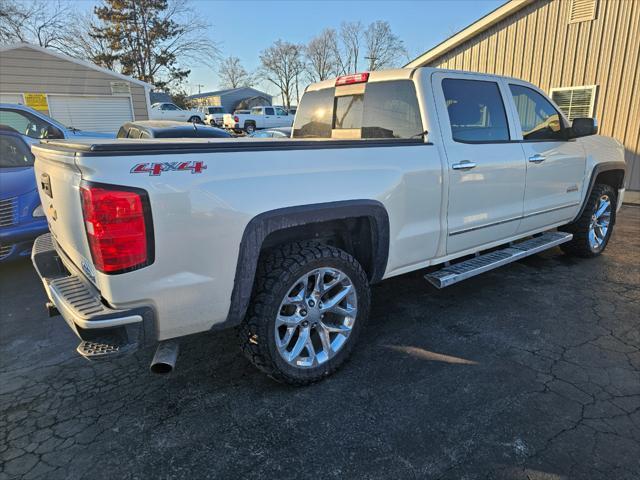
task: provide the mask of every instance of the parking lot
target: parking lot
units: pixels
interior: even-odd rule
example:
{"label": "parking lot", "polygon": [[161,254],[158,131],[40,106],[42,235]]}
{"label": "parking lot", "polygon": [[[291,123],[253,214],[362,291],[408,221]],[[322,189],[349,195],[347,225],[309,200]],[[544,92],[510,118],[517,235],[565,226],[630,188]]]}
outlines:
{"label": "parking lot", "polygon": [[295,389],[274,383],[252,367],[240,354],[232,331],[194,336],[183,341],[176,371],[169,377],[151,376],[147,370],[153,349],[110,363],[88,363],[74,352],[77,340],[60,317],[46,318],[44,293],[29,262],[0,266],[1,323],[0,356],[0,478],[378,478],[632,479],[640,473],[640,207],[624,207],[606,254],[594,260],[571,259],[555,249],[438,292],[429,286],[419,272],[388,280],[374,288],[372,318],[350,362],[336,375],[311,387]]}

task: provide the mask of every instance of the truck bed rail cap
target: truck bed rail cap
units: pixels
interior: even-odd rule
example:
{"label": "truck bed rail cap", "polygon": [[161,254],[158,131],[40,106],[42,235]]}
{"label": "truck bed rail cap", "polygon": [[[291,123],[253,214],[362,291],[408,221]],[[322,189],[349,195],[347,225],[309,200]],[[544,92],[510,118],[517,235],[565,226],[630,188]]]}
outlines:
{"label": "truck bed rail cap", "polygon": [[100,143],[67,141],[62,140],[48,141],[32,147],[37,150],[76,153],[83,155],[132,155],[182,153],[203,153],[253,151],[318,149],[381,147],[423,145],[431,145],[420,138],[412,139],[369,139],[347,140],[317,138],[319,139],[291,139],[287,140],[277,139],[230,139],[171,139],[171,141],[143,140],[122,140],[102,141]]}

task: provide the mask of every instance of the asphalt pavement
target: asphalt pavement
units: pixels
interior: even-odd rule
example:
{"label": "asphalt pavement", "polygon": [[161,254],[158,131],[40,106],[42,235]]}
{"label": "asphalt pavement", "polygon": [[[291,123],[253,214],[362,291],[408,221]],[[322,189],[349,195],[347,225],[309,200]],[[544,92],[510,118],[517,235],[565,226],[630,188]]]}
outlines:
{"label": "asphalt pavement", "polygon": [[78,342],[61,317],[48,318],[44,309],[45,293],[29,262],[0,266],[0,479],[166,479],[173,478],[272,479],[332,478],[561,479],[636,479],[640,477],[640,207],[624,206],[605,255],[589,260],[568,258],[557,248],[439,291],[430,286],[418,272],[387,280],[374,287],[371,319],[349,363],[327,380],[304,389],[278,385],[252,367],[239,352],[233,330],[192,336],[183,341],[176,371],[168,377],[152,376],[148,371],[152,348],[110,363],[89,363],[74,352]]}

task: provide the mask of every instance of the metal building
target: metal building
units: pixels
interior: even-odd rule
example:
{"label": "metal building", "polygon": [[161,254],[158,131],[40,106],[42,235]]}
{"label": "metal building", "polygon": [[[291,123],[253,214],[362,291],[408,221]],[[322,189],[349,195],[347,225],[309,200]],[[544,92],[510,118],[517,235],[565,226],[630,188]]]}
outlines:
{"label": "metal building", "polygon": [[[232,113],[243,100],[249,107],[256,106],[271,105],[272,100],[272,96],[266,93],[250,87],[241,87],[192,95],[186,98],[188,102],[195,106],[222,106],[226,113]],[[245,102],[251,98],[252,102]],[[247,106],[242,107],[247,109]]]}
{"label": "metal building", "polygon": [[517,77],[535,84],[547,92],[570,119],[584,116],[597,117],[601,134],[615,137],[625,145],[628,168],[626,201],[640,202],[640,0],[511,0],[410,62],[407,67],[427,66],[457,69]]}
{"label": "metal building", "polygon": [[56,51],[29,44],[22,43],[0,47],[0,103],[27,105],[52,117],[65,125],[83,130],[110,133],[115,133],[124,122],[135,120],[145,120],[149,118],[149,106],[148,93],[154,86],[144,82],[60,53]]}

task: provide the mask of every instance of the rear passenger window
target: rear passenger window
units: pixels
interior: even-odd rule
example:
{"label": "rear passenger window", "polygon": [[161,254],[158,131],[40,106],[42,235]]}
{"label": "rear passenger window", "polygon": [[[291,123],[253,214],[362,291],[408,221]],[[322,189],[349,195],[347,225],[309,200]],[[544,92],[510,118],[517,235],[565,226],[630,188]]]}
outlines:
{"label": "rear passenger window", "polygon": [[268,115],[274,115],[275,113],[274,114],[274,109],[272,108],[265,108],[265,114]]}
{"label": "rear passenger window", "polygon": [[503,101],[497,83],[488,81],[456,79],[443,79],[442,86],[446,102],[453,140],[466,143],[507,141],[510,139],[507,119]]}
{"label": "rear passenger window", "polygon": [[327,88],[321,90],[311,91],[304,94],[302,98],[296,114],[293,130],[293,138],[331,138],[334,96],[335,88]]}
{"label": "rear passenger window", "polygon": [[510,85],[510,89],[517,109],[524,140],[563,140],[562,130],[563,125],[561,116],[549,101],[539,93],[527,87],[516,85]]}

